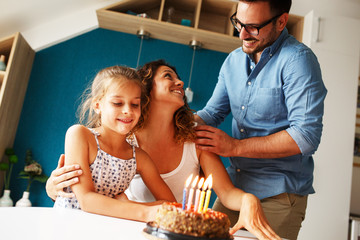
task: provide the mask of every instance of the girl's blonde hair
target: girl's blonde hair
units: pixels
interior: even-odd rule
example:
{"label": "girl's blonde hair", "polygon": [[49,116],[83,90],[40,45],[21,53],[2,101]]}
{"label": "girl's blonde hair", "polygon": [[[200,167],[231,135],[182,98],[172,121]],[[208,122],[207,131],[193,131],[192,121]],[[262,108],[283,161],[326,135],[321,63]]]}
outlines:
{"label": "girl's blonde hair", "polygon": [[[194,111],[190,109],[189,105],[188,105],[186,96],[184,96],[184,105],[175,112],[174,116],[175,138],[176,143],[183,143],[187,141],[194,141],[196,138],[195,131],[193,127],[194,125],[194,114],[193,116]],[[155,75],[158,68],[162,66],[166,66],[170,68],[178,75],[175,67],[172,66],[163,60],[157,60],[148,63],[143,66],[138,70],[138,74],[139,74],[142,80],[142,84],[144,85],[146,94],[149,100],[150,96],[153,86],[153,80]],[[146,119],[149,112],[149,106],[148,102],[145,107],[143,114]]]}
{"label": "girl's blonde hair", "polygon": [[[98,72],[90,86],[85,90],[82,96],[82,101],[78,109],[78,116],[80,123],[88,127],[93,128],[101,126],[101,115],[96,113],[94,109],[94,105],[95,101],[101,100],[105,95],[107,91],[110,87],[128,82],[136,83],[140,87],[141,91],[141,111],[143,114],[143,109],[147,106],[148,99],[145,94],[144,88],[141,82],[140,78],[135,69],[123,66],[113,66],[104,69]],[[133,132],[142,127],[144,123],[145,119],[142,113],[136,126],[132,131]]]}

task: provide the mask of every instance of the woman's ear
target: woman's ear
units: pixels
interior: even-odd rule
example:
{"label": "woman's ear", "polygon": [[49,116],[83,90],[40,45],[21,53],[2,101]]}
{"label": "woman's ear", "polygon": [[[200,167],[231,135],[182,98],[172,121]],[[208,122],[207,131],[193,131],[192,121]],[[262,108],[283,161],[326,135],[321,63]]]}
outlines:
{"label": "woman's ear", "polygon": [[288,21],[288,17],[289,17],[288,13],[283,13],[278,19],[278,24],[277,26],[279,31],[281,31],[285,28]]}

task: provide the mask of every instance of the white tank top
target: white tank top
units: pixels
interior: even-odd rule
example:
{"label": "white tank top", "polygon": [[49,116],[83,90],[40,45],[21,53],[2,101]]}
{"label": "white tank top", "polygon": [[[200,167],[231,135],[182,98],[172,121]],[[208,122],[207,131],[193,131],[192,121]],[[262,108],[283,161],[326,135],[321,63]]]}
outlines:
{"label": "white tank top", "polygon": [[[163,179],[169,187],[176,198],[177,202],[181,203],[182,201],[183,190],[186,179],[188,178],[191,173],[194,176],[199,175],[200,170],[200,166],[199,161],[197,157],[195,143],[191,142],[185,142],[183,148],[183,152],[181,161],[177,168],[170,172],[164,174],[160,174]],[[129,187],[125,192],[129,200],[140,202],[151,202],[156,200],[151,193],[144,183],[140,175],[136,174],[132,180]]]}

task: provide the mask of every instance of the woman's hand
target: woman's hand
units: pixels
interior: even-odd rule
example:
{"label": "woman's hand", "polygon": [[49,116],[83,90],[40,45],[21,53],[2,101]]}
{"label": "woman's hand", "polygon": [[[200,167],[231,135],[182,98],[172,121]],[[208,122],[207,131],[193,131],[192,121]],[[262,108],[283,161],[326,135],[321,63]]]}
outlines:
{"label": "woman's hand", "polygon": [[272,229],[269,224],[265,216],[260,203],[259,199],[253,195],[245,192],[242,202],[238,221],[230,231],[230,234],[234,234],[238,229],[245,228],[254,235],[261,240],[265,240],[272,239],[277,240],[281,239]]}
{"label": "woman's hand", "polygon": [[79,165],[74,165],[64,166],[65,159],[65,155],[63,154],[62,154],[59,159],[57,168],[53,171],[52,172],[46,184],[46,191],[49,197],[55,200],[57,196],[66,197],[66,198],[73,197],[74,197],[74,193],[66,193],[63,189],[67,187],[71,186],[79,181],[78,177],[82,174],[82,170],[81,170]]}

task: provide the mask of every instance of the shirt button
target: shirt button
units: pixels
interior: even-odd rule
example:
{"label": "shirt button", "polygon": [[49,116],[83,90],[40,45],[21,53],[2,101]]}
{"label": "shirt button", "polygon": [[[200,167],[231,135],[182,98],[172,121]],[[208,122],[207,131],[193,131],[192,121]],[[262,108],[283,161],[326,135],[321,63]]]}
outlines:
{"label": "shirt button", "polygon": [[251,84],[250,80],[247,84],[250,86]]}
{"label": "shirt button", "polygon": [[240,132],[244,132],[244,129],[240,129]]}
{"label": "shirt button", "polygon": [[240,169],[236,169],[237,172],[240,172],[242,170]]}
{"label": "shirt button", "polygon": [[251,65],[250,68],[251,69],[255,68]]}
{"label": "shirt button", "polygon": [[241,109],[244,110],[245,108],[245,106],[242,106]]}

